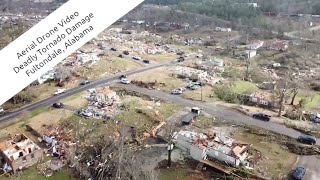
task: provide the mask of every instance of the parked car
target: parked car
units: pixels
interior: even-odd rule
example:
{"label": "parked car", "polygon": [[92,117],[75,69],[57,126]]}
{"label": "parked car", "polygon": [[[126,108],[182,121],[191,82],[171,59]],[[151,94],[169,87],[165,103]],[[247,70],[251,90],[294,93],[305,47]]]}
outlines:
{"label": "parked car", "polygon": [[151,62],[148,60],[143,60],[144,63],[149,64]]}
{"label": "parked car", "polygon": [[185,61],[185,58],[184,57],[180,57],[176,60],[179,62],[181,62]]}
{"label": "parked car", "polygon": [[176,89],[175,89],[171,91],[171,94],[178,95],[183,93],[182,90]]}
{"label": "parked car", "polygon": [[320,123],[320,118],[318,114],[314,115],[313,114],[310,118],[312,122],[316,123]]}
{"label": "parked car", "polygon": [[86,80],[82,82],[81,81],[80,85],[85,85],[90,83],[90,81],[88,80]]}
{"label": "parked car", "polygon": [[54,94],[54,95],[58,95],[63,93],[67,90],[65,89],[57,89],[56,93],[55,91]]}
{"label": "parked car", "polygon": [[126,76],[128,75],[121,75],[119,78],[120,80],[128,77]]}
{"label": "parked car", "polygon": [[191,112],[196,114],[199,115],[201,114],[202,109],[198,107],[192,107],[191,110]]}
{"label": "parked car", "polygon": [[271,118],[272,117],[266,114],[261,113],[257,113],[252,116],[252,117],[256,119],[258,119],[264,121],[270,121]]}
{"label": "parked car", "polygon": [[124,51],[123,52],[124,55],[129,55],[129,51],[126,50]]}
{"label": "parked car", "polygon": [[57,102],[53,104],[52,107],[57,108],[63,108],[64,106],[64,104],[59,102]]}
{"label": "parked car", "polygon": [[141,60],[141,57],[135,56],[133,57],[132,58],[132,59],[137,60]]}
{"label": "parked car", "polygon": [[312,145],[316,144],[316,139],[312,136],[306,135],[302,135],[300,136],[299,136],[297,140],[302,143]]}
{"label": "parked car", "polygon": [[198,85],[194,85],[189,88],[192,90],[196,90],[202,87]]}
{"label": "parked car", "polygon": [[109,49],[112,51],[117,51],[117,49],[113,48]]}
{"label": "parked car", "polygon": [[303,167],[298,167],[294,169],[292,173],[292,178],[295,180],[302,180],[305,175],[306,171],[307,170]]}
{"label": "parked car", "polygon": [[125,78],[123,78],[122,80],[121,78],[121,83],[126,84],[130,84],[131,82],[131,81]]}
{"label": "parked car", "polygon": [[0,114],[4,113],[5,112],[3,108],[4,107],[0,107]]}

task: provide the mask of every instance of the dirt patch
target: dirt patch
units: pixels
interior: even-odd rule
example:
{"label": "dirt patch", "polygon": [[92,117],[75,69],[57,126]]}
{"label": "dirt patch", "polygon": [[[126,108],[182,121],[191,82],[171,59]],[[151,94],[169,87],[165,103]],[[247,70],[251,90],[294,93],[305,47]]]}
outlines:
{"label": "dirt patch", "polygon": [[88,103],[87,99],[84,98],[85,92],[82,92],[66,98],[61,101],[63,103],[66,105],[76,108],[82,108],[88,104]]}

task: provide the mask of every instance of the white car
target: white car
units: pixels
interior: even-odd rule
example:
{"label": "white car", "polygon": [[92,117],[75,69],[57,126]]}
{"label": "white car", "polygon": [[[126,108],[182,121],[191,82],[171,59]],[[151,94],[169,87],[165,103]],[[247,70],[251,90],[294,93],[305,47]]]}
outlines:
{"label": "white car", "polygon": [[0,107],[0,114],[3,113],[4,113],[4,111],[3,107]]}
{"label": "white car", "polygon": [[135,56],[131,58],[135,59],[133,60],[141,60],[141,57]]}
{"label": "white car", "polygon": [[178,89],[175,89],[171,91],[171,94],[177,94],[178,95],[183,93],[182,90]]}
{"label": "white car", "polygon": [[125,78],[123,78],[122,80],[121,78],[121,83],[126,84],[130,84],[131,82],[131,81]]}
{"label": "white car", "polygon": [[54,95],[58,95],[63,93],[67,90],[65,89],[57,89],[57,90],[54,94]]}

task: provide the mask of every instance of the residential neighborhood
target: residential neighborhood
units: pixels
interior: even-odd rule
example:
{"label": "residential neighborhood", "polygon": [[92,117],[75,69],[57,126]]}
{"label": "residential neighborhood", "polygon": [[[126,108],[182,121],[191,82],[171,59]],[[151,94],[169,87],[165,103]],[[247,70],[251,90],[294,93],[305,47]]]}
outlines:
{"label": "residential neighborhood", "polygon": [[[204,0],[195,1],[183,0],[172,1],[158,0],[147,0],[64,59],[6,102],[0,105],[0,180],[31,180],[35,179],[84,180],[128,179],[149,180],[206,180],[210,179],[299,180],[319,180],[320,136],[320,84],[319,80],[320,4],[317,0],[303,1],[285,0],[281,1],[273,0],[242,1]],[[2,49],[67,1],[58,0],[12,1],[4,0],[0,5],[3,10],[0,14],[0,44]]]}

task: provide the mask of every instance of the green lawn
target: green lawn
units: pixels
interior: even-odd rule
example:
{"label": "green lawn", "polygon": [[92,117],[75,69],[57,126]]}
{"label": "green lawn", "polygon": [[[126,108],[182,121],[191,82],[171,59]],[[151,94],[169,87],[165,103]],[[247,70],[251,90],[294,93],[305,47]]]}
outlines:
{"label": "green lawn", "polygon": [[31,117],[37,116],[38,115],[44,112],[50,111],[49,110],[49,108],[47,107],[41,107],[43,108],[39,108],[31,112]]}
{"label": "green lawn", "polygon": [[64,169],[53,174],[54,175],[50,177],[46,177],[41,174],[38,174],[38,169],[37,171],[36,165],[33,166],[26,169],[22,172],[16,175],[15,175],[9,177],[5,177],[5,176],[0,177],[0,180],[72,180],[71,172],[68,170],[64,170]]}
{"label": "green lawn", "polygon": [[248,94],[258,91],[258,87],[254,84],[250,82],[244,81],[238,81],[234,82],[234,83],[232,87],[232,91],[236,93],[244,94]]}
{"label": "green lawn", "polygon": [[[127,109],[127,110],[118,115],[116,118],[118,120],[129,126],[133,126],[137,128],[138,132],[139,133],[143,133],[144,131],[149,129],[156,124],[158,120],[163,121],[165,120],[177,111],[179,111],[182,107],[179,106],[175,104],[169,103],[163,103],[165,102],[160,103],[160,106],[154,106],[154,108],[149,110],[148,106],[150,106],[150,102],[149,102],[137,97],[125,96],[123,100],[123,104]],[[157,116],[155,112],[158,112],[158,116]]]}
{"label": "green lawn", "polygon": [[320,94],[310,93],[304,92],[300,92],[302,93],[298,93],[297,97],[295,98],[295,102],[293,103],[298,104],[299,102],[302,98],[306,98],[306,103],[304,109],[307,110],[311,110],[316,108],[319,107],[320,103]]}
{"label": "green lawn", "polygon": [[160,173],[159,180],[183,180],[187,178],[188,177],[187,172],[187,170],[183,169],[162,169]]}
{"label": "green lawn", "polygon": [[296,154],[291,153],[287,150],[283,148],[280,144],[271,140],[272,139],[268,140],[268,136],[266,136],[266,137],[254,134],[250,134],[252,132],[241,129],[235,133],[234,138],[240,141],[246,142],[252,144],[254,148],[261,152],[262,158],[257,166],[259,166],[253,170],[257,172],[257,168],[266,169],[269,175],[274,179],[283,179],[279,177],[282,177],[286,175],[290,172],[292,167],[296,160],[297,156]]}

